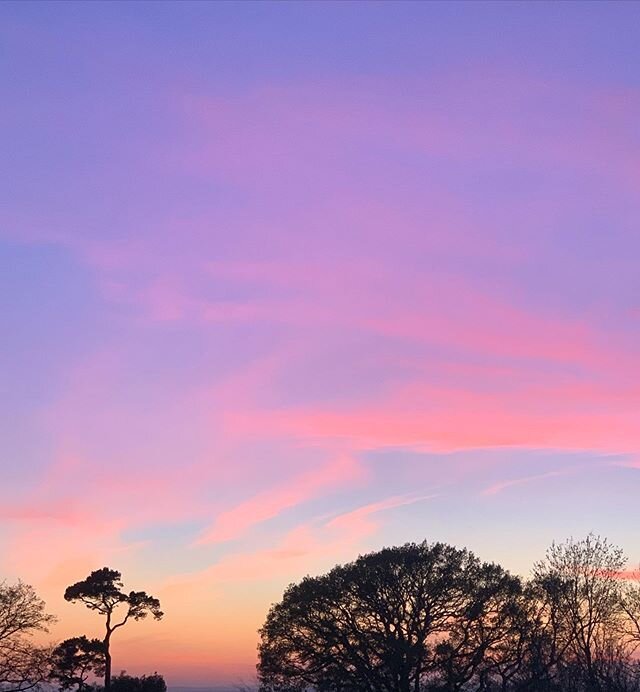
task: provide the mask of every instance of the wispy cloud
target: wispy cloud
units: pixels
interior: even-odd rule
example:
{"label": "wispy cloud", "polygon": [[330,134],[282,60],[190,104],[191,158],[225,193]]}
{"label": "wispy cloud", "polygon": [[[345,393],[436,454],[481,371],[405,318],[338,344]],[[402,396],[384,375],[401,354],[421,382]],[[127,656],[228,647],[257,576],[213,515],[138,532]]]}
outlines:
{"label": "wispy cloud", "polygon": [[275,517],[284,512],[313,498],[363,479],[364,470],[353,457],[344,455],[321,467],[298,476],[272,490],[263,492],[239,505],[220,514],[210,528],[204,531],[197,540],[197,544],[217,543],[239,538],[252,527]]}
{"label": "wispy cloud", "polygon": [[570,471],[551,471],[549,472],[525,477],[507,480],[495,483],[482,490],[481,494],[487,496],[493,496],[498,494],[513,487],[548,479],[568,475]]}

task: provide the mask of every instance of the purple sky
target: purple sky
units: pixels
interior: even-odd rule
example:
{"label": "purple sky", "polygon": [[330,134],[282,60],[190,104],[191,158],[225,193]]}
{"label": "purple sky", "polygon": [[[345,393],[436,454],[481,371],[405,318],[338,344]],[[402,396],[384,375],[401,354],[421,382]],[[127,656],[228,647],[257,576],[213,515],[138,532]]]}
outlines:
{"label": "purple sky", "polygon": [[0,514],[0,576],[33,582],[60,618],[54,637],[97,631],[100,623],[62,600],[63,587],[104,564],[123,570],[128,584],[161,596],[166,621],[131,626],[115,646],[115,665],[135,673],[159,669],[172,684],[206,684],[252,676],[257,628],[287,583],[383,545],[426,539],[454,542],[524,575],[552,540],[595,530],[619,544],[638,563],[640,460],[640,5],[635,3],[329,2],[4,3],[0,4],[0,392]]}

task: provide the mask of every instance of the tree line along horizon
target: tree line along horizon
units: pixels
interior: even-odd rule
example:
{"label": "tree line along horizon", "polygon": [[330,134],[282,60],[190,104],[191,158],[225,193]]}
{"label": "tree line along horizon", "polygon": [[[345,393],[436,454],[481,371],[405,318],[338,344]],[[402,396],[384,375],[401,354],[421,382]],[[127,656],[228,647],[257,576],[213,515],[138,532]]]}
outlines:
{"label": "tree line along horizon", "polygon": [[[552,544],[543,558],[534,564],[530,579],[513,575],[498,564],[483,562],[470,551],[442,543],[412,543],[368,553],[319,577],[307,577],[286,589],[281,601],[271,606],[258,637],[257,690],[270,692],[640,692],[640,572],[626,572],[627,560],[622,550],[600,536],[590,534],[582,539]],[[29,635],[47,629],[55,620],[33,588],[25,583],[0,583],[0,692],[33,692],[43,687],[82,692],[166,692],[166,684],[159,673],[134,677],[123,672],[113,677],[111,646],[113,635],[130,621],[164,617],[159,600],[143,591],[125,591],[120,572],[104,567],[65,589],[64,600],[84,605],[104,618],[103,639],[77,636],[49,646],[34,645]]]}

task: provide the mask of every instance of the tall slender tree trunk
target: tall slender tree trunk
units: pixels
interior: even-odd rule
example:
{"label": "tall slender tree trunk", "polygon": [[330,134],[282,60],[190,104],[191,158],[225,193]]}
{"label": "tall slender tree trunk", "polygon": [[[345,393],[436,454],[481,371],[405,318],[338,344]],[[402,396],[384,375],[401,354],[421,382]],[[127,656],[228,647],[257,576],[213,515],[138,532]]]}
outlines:
{"label": "tall slender tree trunk", "polygon": [[112,664],[110,650],[110,642],[111,632],[109,629],[105,638],[103,641],[105,649],[105,664],[104,687],[105,691],[110,689],[111,683],[111,672]]}

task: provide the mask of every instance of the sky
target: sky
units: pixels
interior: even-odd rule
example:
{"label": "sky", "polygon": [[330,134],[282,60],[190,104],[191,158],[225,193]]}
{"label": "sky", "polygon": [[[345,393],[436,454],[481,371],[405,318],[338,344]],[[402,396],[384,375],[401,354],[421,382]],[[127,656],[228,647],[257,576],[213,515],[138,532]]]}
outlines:
{"label": "sky", "polygon": [[159,670],[172,685],[206,685],[252,679],[258,627],[287,584],[383,546],[423,540],[450,542],[525,576],[552,541],[596,531],[624,548],[632,564],[640,563],[640,271],[640,5],[636,3],[241,2],[1,3],[0,22],[0,577],[33,583],[59,620],[50,637],[101,633],[100,618],[62,599],[64,588],[104,565],[121,570],[127,587],[160,597],[166,619],[128,625],[113,640],[114,668],[136,674]]}

